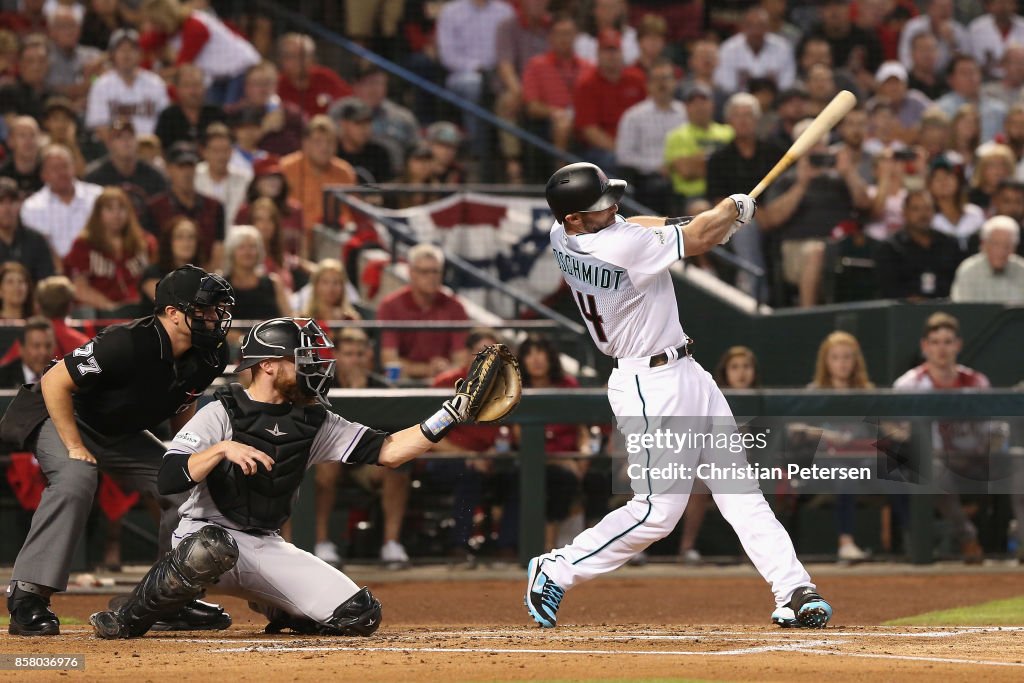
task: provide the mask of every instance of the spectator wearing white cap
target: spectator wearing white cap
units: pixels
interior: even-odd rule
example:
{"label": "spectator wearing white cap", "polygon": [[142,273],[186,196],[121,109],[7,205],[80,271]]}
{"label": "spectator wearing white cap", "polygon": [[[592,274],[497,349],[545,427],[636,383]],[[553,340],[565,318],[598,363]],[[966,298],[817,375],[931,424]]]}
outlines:
{"label": "spectator wearing white cap", "polygon": [[923,113],[932,103],[924,94],[908,87],[908,71],[899,61],[891,60],[883,63],[876,72],[875,79],[878,85],[875,97],[868,102],[868,108],[872,109],[876,102],[886,102],[891,108],[899,123],[901,130],[897,137],[909,143],[916,135],[915,127],[919,124]]}
{"label": "spectator wearing white cap", "polygon": [[1008,304],[1024,304],[1024,259],[1013,252],[1020,242],[1020,228],[1018,222],[1008,216],[994,216],[986,221],[981,229],[981,250],[963,261],[956,271],[950,295],[954,302],[986,302]]}

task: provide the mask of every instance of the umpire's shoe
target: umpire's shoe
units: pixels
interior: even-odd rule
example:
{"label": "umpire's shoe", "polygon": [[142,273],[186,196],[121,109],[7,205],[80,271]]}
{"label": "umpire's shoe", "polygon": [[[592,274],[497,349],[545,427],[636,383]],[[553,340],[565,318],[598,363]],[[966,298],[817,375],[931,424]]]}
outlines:
{"label": "umpire's shoe", "polygon": [[833,611],[831,605],[812,588],[808,587],[803,587],[796,590],[787,605],[777,608],[772,615],[772,622],[784,628],[825,628],[831,618]]}
{"label": "umpire's shoe", "polygon": [[541,557],[537,557],[530,560],[528,567],[528,582],[524,603],[533,619],[543,628],[555,628],[557,621],[557,612],[566,591],[552,581],[541,569]]}
{"label": "umpire's shoe", "polygon": [[9,634],[23,636],[46,636],[59,634],[59,622],[57,617],[49,608],[49,600],[37,594],[28,592],[12,585],[8,590],[7,606],[10,613]]}

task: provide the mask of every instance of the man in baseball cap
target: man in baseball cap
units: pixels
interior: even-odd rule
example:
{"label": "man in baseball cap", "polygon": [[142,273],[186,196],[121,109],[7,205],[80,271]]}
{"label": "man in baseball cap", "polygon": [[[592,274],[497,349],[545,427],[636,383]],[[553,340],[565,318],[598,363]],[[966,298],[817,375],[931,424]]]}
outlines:
{"label": "man in baseball cap", "polygon": [[[177,508],[184,502],[185,495],[160,496],[156,481],[164,451],[163,443],[149,431],[168,419],[174,433],[195,413],[195,401],[223,371],[229,358],[224,338],[230,325],[231,287],[221,278],[190,265],[167,274],[157,286],[155,315],[111,326],[46,370],[38,384],[20,391],[0,423],[0,434],[15,447],[32,451],[50,480],[34,513],[29,534],[17,557],[6,597],[10,615],[9,634],[23,636],[58,635],[60,622],[49,608],[50,595],[66,590],[74,550],[83,533],[97,488],[97,471],[109,473],[130,490],[155,496],[163,510],[158,538],[161,555],[171,548],[171,532],[178,522]],[[164,630],[221,629],[230,625],[231,618],[217,606],[193,600],[183,602],[159,624]]]}

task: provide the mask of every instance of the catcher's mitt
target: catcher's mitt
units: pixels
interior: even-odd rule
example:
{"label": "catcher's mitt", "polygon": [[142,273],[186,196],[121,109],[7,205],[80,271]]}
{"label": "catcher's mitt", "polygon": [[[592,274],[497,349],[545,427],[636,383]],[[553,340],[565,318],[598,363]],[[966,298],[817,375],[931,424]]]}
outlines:
{"label": "catcher's mitt", "polygon": [[486,347],[477,354],[468,371],[466,379],[456,386],[457,393],[465,395],[468,400],[462,420],[466,422],[488,423],[500,420],[509,414],[518,404],[521,398],[522,386],[518,360],[504,344],[494,344]]}

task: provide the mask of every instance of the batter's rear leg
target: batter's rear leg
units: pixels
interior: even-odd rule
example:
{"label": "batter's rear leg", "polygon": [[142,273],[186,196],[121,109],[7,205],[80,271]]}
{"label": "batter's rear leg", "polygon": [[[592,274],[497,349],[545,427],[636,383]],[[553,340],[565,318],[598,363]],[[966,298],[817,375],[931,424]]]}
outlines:
{"label": "batter's rear leg", "polygon": [[223,574],[234,567],[238,559],[238,547],[229,532],[215,525],[207,525],[184,539],[151,568],[124,602],[116,609],[95,613],[89,618],[98,637],[108,639],[138,637],[145,634],[157,621],[174,616],[188,603],[196,599]]}

